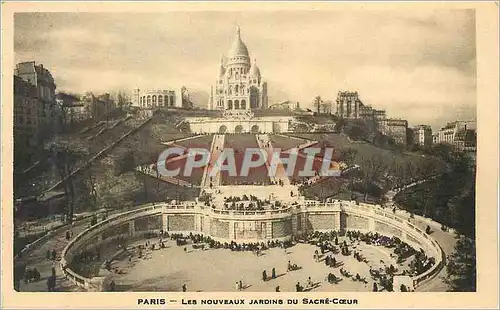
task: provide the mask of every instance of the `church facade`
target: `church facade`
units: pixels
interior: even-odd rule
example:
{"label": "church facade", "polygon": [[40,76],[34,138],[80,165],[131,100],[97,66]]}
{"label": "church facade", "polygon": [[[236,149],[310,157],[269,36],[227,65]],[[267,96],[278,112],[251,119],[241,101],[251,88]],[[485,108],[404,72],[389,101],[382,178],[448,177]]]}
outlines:
{"label": "church facade", "polygon": [[262,77],[255,58],[252,63],[247,47],[241,38],[240,29],[238,25],[236,32],[236,36],[228,53],[226,58],[222,57],[217,75],[217,79],[214,86],[211,87],[211,91],[208,109],[242,111],[256,109],[267,108],[268,104],[267,89],[267,83]]}
{"label": "church facade", "polygon": [[255,60],[251,64],[249,51],[241,38],[240,28],[237,26],[236,36],[226,58],[222,57],[216,82],[212,88],[207,109],[223,111],[221,117],[187,117],[185,121],[189,122],[191,132],[198,134],[213,133],[223,134],[228,133],[271,133],[288,132],[290,123],[293,119],[291,115],[275,116],[254,116],[253,110],[268,108],[267,83],[262,77]]}

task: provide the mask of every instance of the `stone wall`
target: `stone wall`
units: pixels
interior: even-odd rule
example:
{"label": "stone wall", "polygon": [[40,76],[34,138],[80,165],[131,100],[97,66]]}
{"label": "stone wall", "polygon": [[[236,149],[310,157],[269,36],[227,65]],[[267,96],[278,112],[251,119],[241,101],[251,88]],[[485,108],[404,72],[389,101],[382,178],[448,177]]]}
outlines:
{"label": "stone wall", "polygon": [[312,230],[316,231],[317,230],[338,230],[339,228],[340,227],[335,227],[335,215],[333,214],[309,214],[307,219],[308,223],[308,227]]}
{"label": "stone wall", "polygon": [[236,239],[261,239],[265,238],[266,223],[262,221],[244,221],[240,222],[235,222],[234,227]]}
{"label": "stone wall", "polygon": [[216,238],[230,238],[229,233],[229,222],[225,221],[221,221],[217,219],[212,219],[211,224],[210,231],[210,235]]}
{"label": "stone wall", "polygon": [[398,229],[394,227],[378,221],[375,221],[375,231],[379,232],[381,234],[388,236],[393,236],[400,237],[402,236],[402,232],[401,229]]}
{"label": "stone wall", "polygon": [[272,237],[275,238],[279,238],[288,236],[292,234],[292,223],[291,218],[290,220],[280,221],[276,221],[272,222]]}
{"label": "stone wall", "polygon": [[124,235],[128,235],[129,233],[129,223],[127,222],[108,229],[103,232],[102,233],[102,240],[103,240],[124,234]]}
{"label": "stone wall", "polygon": [[168,231],[194,231],[195,229],[195,216],[193,215],[169,215],[168,218]]}
{"label": "stone wall", "polygon": [[134,220],[135,230],[136,232],[143,231],[161,230],[163,228],[162,225],[162,215],[153,215],[155,216],[150,216]]}
{"label": "stone wall", "polygon": [[345,228],[349,230],[357,230],[355,229],[364,230],[369,229],[369,219],[365,217],[351,214],[346,214],[344,215],[345,221]]}

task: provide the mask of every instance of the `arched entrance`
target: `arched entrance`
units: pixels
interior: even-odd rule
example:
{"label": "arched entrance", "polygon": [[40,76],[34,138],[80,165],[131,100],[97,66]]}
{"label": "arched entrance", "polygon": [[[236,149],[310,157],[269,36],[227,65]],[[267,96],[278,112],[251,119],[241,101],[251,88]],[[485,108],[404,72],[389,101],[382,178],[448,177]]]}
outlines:
{"label": "arched entrance", "polygon": [[237,100],[236,99],[234,105],[236,110],[240,109],[239,101]]}
{"label": "arched entrance", "polygon": [[279,133],[281,132],[281,128],[279,124],[275,123],[273,125],[273,132],[275,133]]}
{"label": "arched entrance", "polygon": [[227,132],[227,126],[223,125],[219,127],[219,131],[217,131],[221,134],[223,134]]}
{"label": "arched entrance", "polygon": [[246,108],[246,100],[242,100],[240,106],[241,109],[245,110]]}
{"label": "arched entrance", "polygon": [[241,125],[237,125],[235,128],[234,132],[237,133],[242,133],[243,131],[243,126]]}
{"label": "arched entrance", "polygon": [[233,104],[232,100],[229,100],[228,103],[228,109],[231,110],[233,109]]}
{"label": "arched entrance", "polygon": [[251,128],[251,133],[255,134],[259,133],[259,126],[257,125],[253,125]]}

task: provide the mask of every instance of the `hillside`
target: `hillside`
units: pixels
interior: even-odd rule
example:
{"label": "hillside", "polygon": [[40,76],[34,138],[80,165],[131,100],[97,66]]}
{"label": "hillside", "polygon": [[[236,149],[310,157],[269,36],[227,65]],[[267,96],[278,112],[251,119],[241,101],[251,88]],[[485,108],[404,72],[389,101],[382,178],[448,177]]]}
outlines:
{"label": "hillside", "polygon": [[359,166],[359,169],[354,169],[336,180],[333,184],[328,185],[318,183],[304,187],[304,194],[326,197],[345,198],[345,192],[359,192],[365,194],[367,199],[374,195],[373,199],[382,198],[382,194],[389,189],[411,183],[416,180],[425,179],[445,172],[447,167],[445,162],[439,158],[431,156],[423,156],[419,154],[384,149],[367,142],[350,140],[346,135],[342,134],[298,133],[288,135],[300,138],[318,141],[317,147],[330,147],[334,149],[334,157],[346,163],[350,166]]}

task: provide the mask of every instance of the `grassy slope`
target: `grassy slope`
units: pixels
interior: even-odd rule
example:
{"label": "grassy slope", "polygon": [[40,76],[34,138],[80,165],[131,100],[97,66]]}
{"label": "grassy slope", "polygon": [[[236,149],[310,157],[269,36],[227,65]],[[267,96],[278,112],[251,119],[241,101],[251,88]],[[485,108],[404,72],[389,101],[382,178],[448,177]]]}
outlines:
{"label": "grassy slope", "polygon": [[[351,148],[358,151],[354,159],[354,163],[361,164],[364,159],[368,159],[378,155],[389,168],[396,164],[403,165],[412,162],[418,165],[425,165],[429,157],[425,158],[419,154],[415,153],[396,152],[378,147],[365,142],[352,142],[346,136],[341,134],[294,133],[289,135],[296,137],[302,138],[310,140],[322,141],[326,147],[333,147],[335,151]],[[330,180],[312,186],[303,192],[310,198],[319,197],[328,197],[333,195],[334,198],[341,199],[351,195],[347,189],[348,179],[338,179]],[[440,159],[434,158],[434,159],[444,171],[444,164]],[[375,197],[368,197],[368,200],[375,200]],[[443,171],[435,171],[438,173]]]}

